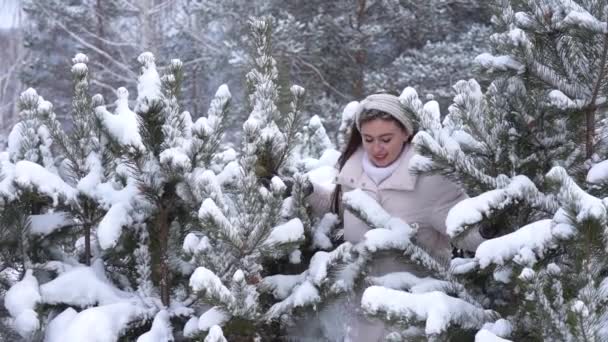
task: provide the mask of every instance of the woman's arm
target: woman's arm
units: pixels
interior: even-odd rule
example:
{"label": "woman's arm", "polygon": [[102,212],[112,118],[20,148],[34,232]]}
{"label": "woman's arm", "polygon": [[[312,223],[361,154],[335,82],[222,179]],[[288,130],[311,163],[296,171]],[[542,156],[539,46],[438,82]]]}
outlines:
{"label": "woman's arm", "polygon": [[[433,181],[431,186],[427,187],[431,200],[430,223],[434,229],[447,236],[446,225],[446,220],[448,213],[453,206],[459,202],[468,198],[467,194],[458,186],[442,176],[431,176]],[[485,240],[480,233],[476,226],[464,233],[456,239],[452,240],[454,246],[460,249],[474,252],[479,244]]]}
{"label": "woman's arm", "polygon": [[313,189],[312,193],[307,197],[307,203],[311,206],[314,216],[321,217],[325,214],[331,211],[332,203],[332,196],[334,189],[333,185],[332,187],[321,184],[318,184],[311,182]]}

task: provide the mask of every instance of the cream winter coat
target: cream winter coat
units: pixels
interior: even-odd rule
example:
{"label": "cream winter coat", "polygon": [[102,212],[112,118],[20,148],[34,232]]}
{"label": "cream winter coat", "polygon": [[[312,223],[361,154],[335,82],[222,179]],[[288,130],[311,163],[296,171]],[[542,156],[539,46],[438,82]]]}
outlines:
{"label": "cream winter coat", "polygon": [[[418,227],[415,241],[439,261],[447,265],[451,257],[452,249],[446,231],[445,220],[450,209],[457,203],[468,196],[457,186],[441,176],[412,175],[409,170],[410,161],[416,152],[411,146],[407,146],[399,160],[400,164],[392,174],[377,186],[362,169],[363,148],[359,148],[346,163],[336,178],[336,183],[341,185],[343,193],[357,188],[361,189],[380,204],[390,215],[400,218],[410,224],[416,223]],[[426,276],[404,257],[377,256],[370,266],[368,275],[379,276],[391,272],[408,271],[421,276]],[[350,328],[349,341],[374,341],[381,340],[386,332],[381,323],[368,321],[361,316]],[[344,239],[352,243],[356,243],[362,240],[369,227],[345,209],[344,214]],[[331,194],[316,186],[309,199],[314,211],[320,214],[329,211]],[[472,231],[456,247],[467,250],[474,251],[483,240],[478,231]],[[360,301],[361,290],[356,296],[355,301]]]}

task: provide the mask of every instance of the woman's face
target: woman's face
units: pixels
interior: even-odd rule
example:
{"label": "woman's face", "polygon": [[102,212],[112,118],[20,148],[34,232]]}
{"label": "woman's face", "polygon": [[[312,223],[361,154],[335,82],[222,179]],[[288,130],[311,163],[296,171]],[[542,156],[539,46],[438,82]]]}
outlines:
{"label": "woman's face", "polygon": [[362,143],[364,148],[373,164],[378,167],[386,167],[396,160],[399,156],[402,150],[404,144],[408,139],[408,134],[395,120],[378,119],[367,121],[361,124]]}

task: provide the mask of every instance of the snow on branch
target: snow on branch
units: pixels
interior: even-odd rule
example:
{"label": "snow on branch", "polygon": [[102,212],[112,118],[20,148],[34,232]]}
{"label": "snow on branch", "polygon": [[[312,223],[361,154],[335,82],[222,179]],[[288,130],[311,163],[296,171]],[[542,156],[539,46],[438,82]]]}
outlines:
{"label": "snow on branch", "polygon": [[485,219],[492,216],[492,214],[518,202],[523,201],[532,202],[538,192],[534,183],[525,176],[520,175],[513,178],[509,184],[504,188],[488,191],[478,196],[466,199],[458,203],[450,210],[446,219],[446,231],[449,236],[455,237],[466,231],[467,227],[480,223]]}
{"label": "snow on branch", "polygon": [[374,315],[379,314],[385,315],[389,319],[399,320],[405,318],[414,321],[425,322],[425,332],[427,336],[438,335],[446,331],[452,325],[457,325],[463,328],[470,328],[477,329],[482,327],[484,323],[493,320],[497,315],[494,311],[482,309],[460,299],[449,296],[442,292],[436,291],[426,293],[414,294],[378,286],[372,286],[366,289],[361,300],[361,304],[366,313]]}
{"label": "snow on branch", "polygon": [[237,228],[233,226],[231,222],[226,217],[212,199],[208,198],[203,201],[198,214],[199,219],[204,223],[208,223],[212,225],[212,228],[227,238],[229,242],[238,248],[242,248],[244,244]]}
{"label": "snow on branch", "polygon": [[601,225],[605,225],[607,219],[606,206],[602,200],[590,195],[579,187],[570,176],[569,176],[564,168],[557,166],[550,170],[547,176],[548,179],[558,183],[559,187],[558,200],[564,205],[573,204],[576,208],[576,221],[580,223],[587,220],[595,220],[599,221]]}
{"label": "snow on branch", "polygon": [[51,338],[47,338],[46,341],[51,342],[74,341],[117,341],[131,323],[151,318],[151,310],[145,308],[131,301],[123,301],[121,302],[89,308],[77,313],[73,309],[69,308],[49,323],[49,327]]}
{"label": "snow on branch", "polygon": [[496,70],[503,71],[512,70],[519,74],[523,73],[525,70],[525,65],[521,63],[512,57],[507,55],[501,56],[494,56],[489,53],[483,53],[475,58],[474,62],[482,67],[491,71]]}
{"label": "snow on branch", "polygon": [[120,302],[128,299],[129,295],[120,290],[104,279],[97,273],[100,272],[90,267],[83,266],[74,268],[61,274],[56,278],[40,286],[40,292],[43,303],[50,304],[65,304],[84,308],[89,306],[110,304]]}
{"label": "snow on branch", "polygon": [[504,265],[511,260],[523,266],[532,266],[537,262],[538,258],[542,258],[546,250],[555,244],[552,232],[552,219],[545,219],[527,225],[509,234],[493,239],[487,240],[480,244],[476,251],[475,256],[479,264],[482,269],[492,264],[499,265]]}
{"label": "snow on branch", "polygon": [[367,279],[370,284],[397,290],[407,291],[411,293],[422,293],[434,291],[440,291],[445,292],[445,290],[453,285],[453,284],[447,281],[437,279],[430,277],[421,278],[416,276],[409,272],[393,272],[382,276],[376,277],[368,277]]}
{"label": "snow on branch", "polygon": [[568,13],[561,21],[556,24],[556,28],[566,30],[572,28],[582,28],[590,31],[597,34],[608,34],[608,24],[605,22],[599,20],[589,13],[580,7],[579,8]]}
{"label": "snow on branch", "polygon": [[172,330],[169,314],[166,310],[161,310],[155,316],[151,327],[149,331],[141,335],[137,340],[137,342],[146,342],[169,341],[174,341]]}
{"label": "snow on branch", "polygon": [[265,316],[267,320],[271,320],[278,319],[283,313],[289,313],[298,307],[302,307],[319,303],[321,299],[318,289],[308,280],[295,287],[290,296],[280,302],[273,305],[267,312]]}
{"label": "snow on branch", "polygon": [[192,289],[197,292],[202,292],[203,296],[226,306],[229,306],[236,301],[232,293],[228,288],[224,286],[219,277],[205,267],[198,267],[191,276],[189,284]]}
{"label": "snow on branch", "polygon": [[15,176],[14,181],[17,186],[23,189],[31,190],[35,190],[44,195],[48,196],[53,199],[53,204],[54,206],[58,205],[59,201],[68,202],[75,200],[76,194],[76,190],[63,181],[59,176],[51,172],[42,166],[32,162],[23,160],[16,163],[14,174]]}
{"label": "snow on branch", "polygon": [[139,132],[139,125],[136,114],[129,108],[128,101],[129,94],[126,88],[121,87],[116,90],[117,96],[115,114],[110,113],[105,106],[99,106],[95,109],[95,113],[101,122],[107,134],[119,144],[129,147],[137,151],[145,151],[141,136]]}
{"label": "snow on branch", "polygon": [[218,327],[223,325],[230,319],[230,315],[219,307],[215,306],[208,310],[203,313],[200,317],[193,317],[185,324],[183,333],[185,337],[190,338],[194,338],[198,336],[201,331],[211,331],[214,327]]}
{"label": "snow on branch", "polygon": [[136,109],[136,111],[142,113],[148,111],[147,106],[150,101],[154,101],[162,97],[161,84],[161,80],[156,67],[154,55],[150,52],[145,52],[140,54],[137,60],[141,65],[142,72],[138,80],[138,95],[137,100],[138,106],[143,106]]}
{"label": "snow on branch", "polygon": [[345,208],[352,212],[360,215],[360,218],[372,228],[376,228],[385,227],[388,222],[390,221],[391,217],[379,204],[363,191],[360,189],[355,189],[355,190],[345,193],[343,197],[343,200]]}
{"label": "snow on branch", "polygon": [[37,279],[33,275],[33,271],[28,269],[25,274],[24,278],[11,287],[6,293],[4,297],[4,305],[13,319],[13,326],[22,337],[26,338],[32,335],[40,326],[38,315],[35,310],[37,305],[41,302],[41,296],[39,292],[39,287]]}
{"label": "snow on branch", "polygon": [[289,221],[275,227],[271,231],[267,239],[263,242],[262,246],[265,248],[276,248],[281,245],[288,244],[298,243],[304,240],[304,229],[301,220],[298,218],[294,218]]}

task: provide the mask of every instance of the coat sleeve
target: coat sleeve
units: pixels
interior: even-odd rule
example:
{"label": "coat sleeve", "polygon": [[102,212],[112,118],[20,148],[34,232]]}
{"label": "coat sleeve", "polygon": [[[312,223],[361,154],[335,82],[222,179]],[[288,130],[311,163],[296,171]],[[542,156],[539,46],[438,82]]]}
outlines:
{"label": "coat sleeve", "polygon": [[333,186],[332,188],[312,182],[313,186],[313,191],[307,198],[307,203],[311,206],[312,210],[314,216],[320,217],[327,213],[331,211],[331,202],[333,191]]}
{"label": "coat sleeve", "polygon": [[[468,198],[467,194],[458,186],[444,177],[438,176],[432,176],[437,180],[430,191],[434,194],[430,222],[433,228],[443,235],[447,236],[446,222],[447,216],[451,208],[459,202]],[[475,251],[480,243],[485,240],[481,235],[478,228],[477,227],[467,230],[464,236],[452,241],[455,247],[469,251]]]}

